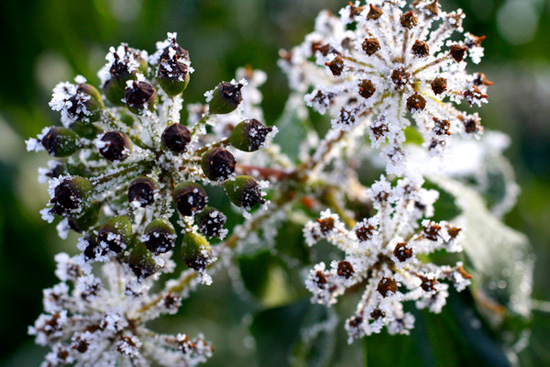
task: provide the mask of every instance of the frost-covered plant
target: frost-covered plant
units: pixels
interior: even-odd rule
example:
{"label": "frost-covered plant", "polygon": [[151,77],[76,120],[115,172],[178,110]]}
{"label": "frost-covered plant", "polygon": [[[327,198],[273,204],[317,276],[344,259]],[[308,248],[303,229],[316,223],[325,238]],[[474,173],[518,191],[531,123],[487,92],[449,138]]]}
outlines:
{"label": "frost-covered plant", "polygon": [[411,126],[424,137],[424,146],[434,155],[440,155],[454,133],[477,136],[483,131],[478,114],[467,114],[456,109],[454,105],[465,99],[471,106],[487,102],[486,88],[492,84],[482,73],[470,74],[466,73],[467,57],[477,64],[483,55],[481,44],[484,38],[467,33],[461,42],[450,39],[454,32],[462,33],[463,11],[443,12],[437,1],[414,1],[409,11],[404,11],[405,1],[372,1],[366,6],[351,3],[336,16],[327,11],[321,13],[316,20],[315,31],[307,36],[303,44],[293,49],[286,57],[288,62],[282,64],[291,76],[291,87],[304,91],[313,88],[306,96],[307,104],[321,113],[329,112],[333,117],[332,126],[347,131],[361,124],[367,125],[371,144],[376,148],[386,144],[383,151],[388,160],[387,173],[404,174],[406,152],[402,145],[406,140],[405,129]]}
{"label": "frost-covered plant", "polygon": [[422,179],[402,179],[394,187],[382,177],[367,192],[377,213],[373,216],[358,223],[350,232],[336,215],[327,210],[321,213],[321,218],[307,224],[304,230],[307,244],[312,245],[324,238],[340,248],[347,255],[343,261],[332,261],[328,270],[325,263],[318,264],[311,271],[306,283],[307,288],[313,293],[313,300],[319,303],[330,305],[337,302],[337,297],[345,293],[347,289],[366,282],[366,289],[357,308],[355,316],[348,320],[346,327],[351,339],[378,332],[386,325],[390,334],[406,334],[414,325],[414,316],[403,311],[403,302],[414,300],[418,309],[427,308],[432,312],[439,313],[445,304],[448,295],[447,284],[438,282],[443,279],[452,281],[459,292],[470,284],[471,276],[464,269],[462,263],[458,263],[454,268],[421,262],[418,257],[442,249],[450,253],[460,251],[461,229],[443,221],[439,223],[425,219],[419,224],[419,220],[433,215],[433,203],[438,195],[436,191],[421,189]]}
{"label": "frost-covered plant", "polygon": [[[193,365],[211,356],[211,346],[200,336],[194,340],[183,334],[174,336],[156,334],[142,326],[145,322],[163,314],[176,312],[182,297],[173,291],[182,287],[176,280],[167,284],[166,291],[151,295],[150,289],[161,273],[173,272],[178,261],[184,262],[190,270],[180,275],[180,282],[188,283],[198,274],[197,281],[208,284],[212,281],[206,270],[223,253],[223,246],[212,247],[205,237],[224,239],[228,233],[225,214],[208,203],[208,196],[202,185],[223,186],[230,202],[246,211],[259,204],[265,204],[265,182],[235,172],[237,161],[229,149],[252,152],[265,148],[276,130],[265,126],[251,114],[248,120],[243,113],[242,90],[247,90],[247,80],[224,82],[205,94],[207,105],[201,106],[200,118],[188,125],[180,123],[181,97],[193,71],[187,51],[178,45],[175,34],[168,34],[167,40],[158,43],[156,52],[151,55],[123,44],[109,51],[106,65],[99,72],[104,96],[81,76],[74,79],[77,84],[61,83],[55,87],[50,107],[61,112],[62,126],[45,128],[38,138],[27,141],[29,150],[44,150],[57,159],[50,161],[48,168],[41,170],[41,180],[49,182],[51,201],[42,212],[43,218],[51,223],[57,215],[63,219],[58,225],[59,236],[65,239],[69,230],[83,233],[77,246],[82,253],[71,258],[64,254],[57,257],[59,285],[45,292],[45,312],[29,331],[37,336],[37,343],[53,346],[45,365],[52,366],[75,362],[79,365],[112,365],[122,356],[134,365],[145,365],[150,358],[163,365]],[[225,133],[207,133],[207,126],[230,113],[234,126]],[[103,277],[94,275],[92,265],[103,261]],[[172,256],[178,237],[181,241],[181,255]]]}
{"label": "frost-covered plant", "polygon": [[[41,182],[49,181],[50,202],[41,214],[49,223],[59,216],[58,232],[63,239],[70,230],[81,233],[77,255],[57,254],[57,275],[61,282],[44,293],[44,312],[30,329],[37,343],[52,347],[43,365],[50,367],[71,364],[78,366],[195,366],[210,357],[213,349],[203,336],[167,335],[152,331],[146,323],[163,315],[176,313],[181,303],[198,284],[210,285],[216,269],[230,267],[235,256],[267,249],[301,274],[314,303],[332,306],[347,292],[361,289],[361,299],[345,326],[351,341],[386,329],[391,334],[408,334],[416,319],[403,308],[409,300],[418,308],[440,313],[451,291],[448,282],[461,292],[480,274],[481,282],[491,278],[479,257],[469,261],[476,236],[484,237],[468,227],[472,222],[470,203],[481,221],[523,243],[523,238],[499,223],[497,218],[512,206],[517,190],[501,152],[506,144],[501,134],[483,134],[478,114],[459,111],[457,105],[464,99],[472,107],[487,102],[487,87],[492,84],[482,73],[466,73],[466,58],[478,63],[483,55],[482,38],[466,33],[464,41],[450,39],[454,32],[462,34],[463,11],[445,12],[436,1],[414,1],[406,12],[404,1],[373,0],[363,5],[351,2],[336,15],[323,11],[317,19],[315,32],[307,36],[304,43],[288,52],[282,51],[280,65],[289,76],[292,92],[277,128],[264,126],[259,87],[266,81],[265,73],[247,68],[237,70],[237,80],[222,83],[205,93],[206,103],[188,104],[189,121],[180,121],[184,91],[193,71],[188,52],[180,46],[171,32],[152,55],[124,44],[110,50],[105,67],[100,70],[101,92],[79,75],[74,82],[56,85],[50,106],[61,113],[62,126],[48,127],[35,139],[28,140],[28,150],[46,150],[54,159],[40,173]],[[275,237],[285,221],[303,224],[304,243],[328,242],[342,251],[328,259],[318,259],[312,250],[313,267],[277,253]],[[207,192],[223,186],[228,201],[241,208],[241,224],[225,227],[231,213],[220,210],[224,203],[210,203]],[[323,137],[309,124],[307,106],[332,117],[331,128]],[[457,212],[442,221],[433,207],[442,191]],[[492,201],[492,215],[482,204],[496,175],[504,192]],[[372,165],[380,179],[365,184],[358,168],[364,163]],[[452,164],[466,150],[478,154],[465,165]],[[527,317],[515,293],[506,306]],[[529,284],[514,284],[528,298]],[[447,253],[444,264],[434,260],[433,255]],[[465,248],[468,256],[452,258]]]}

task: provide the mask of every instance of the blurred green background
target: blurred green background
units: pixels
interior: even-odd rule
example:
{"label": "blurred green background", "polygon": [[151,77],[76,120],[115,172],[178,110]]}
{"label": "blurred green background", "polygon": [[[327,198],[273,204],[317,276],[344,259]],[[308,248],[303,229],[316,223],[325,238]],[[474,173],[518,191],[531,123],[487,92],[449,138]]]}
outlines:
{"label": "blurred green background", "polygon": [[[178,0],[78,0],[36,0],[18,1],[0,0],[1,69],[4,73],[0,94],[0,366],[37,366],[45,350],[34,346],[26,331],[41,311],[41,290],[55,283],[53,257],[59,250],[75,254],[74,238],[64,241],[58,238],[54,227],[41,220],[38,212],[47,202],[46,188],[37,183],[37,168],[46,164],[47,154],[26,153],[24,140],[39,133],[43,127],[57,123],[58,116],[48,108],[51,90],[57,82],[71,79],[80,73],[97,86],[96,72],[103,64],[108,47],[125,41],[134,47],[154,51],[156,41],[163,40],[168,30],[178,32],[179,43],[189,51],[195,72],[185,95],[186,102],[202,101],[202,94],[222,80],[231,79],[237,67],[247,65],[267,71],[268,80],[263,88],[266,119],[272,124],[281,112],[288,94],[287,80],[276,65],[279,50],[297,45],[312,29],[314,18],[321,9],[328,8],[335,12],[348,2],[343,0]],[[514,167],[522,190],[516,208],[505,217],[507,224],[529,236],[536,256],[534,299],[550,301],[550,55],[550,0],[440,0],[445,9],[462,7],[467,15],[465,29],[477,35],[486,35],[484,61],[475,70],[483,71],[496,84],[490,91],[490,104],[480,111],[485,127],[504,131],[512,137],[512,144],[506,153]],[[248,330],[252,313],[259,311],[269,303],[235,295],[230,285],[232,277],[225,273],[216,279],[214,286],[201,289],[198,296],[184,303],[184,316],[176,316],[158,325],[168,330],[184,331],[192,335],[202,331],[216,346],[217,352],[207,365],[219,366],[261,365],[255,356],[254,340]],[[534,311],[531,344],[521,355],[522,364],[536,366],[550,365],[550,315]],[[357,342],[346,350],[359,352],[338,356],[354,366],[362,345]],[[271,343],[280,343],[283,352],[285,343],[275,339]],[[305,315],[297,306],[296,317]],[[293,330],[286,330],[289,339],[293,338]],[[278,318],[268,313],[264,317]]]}

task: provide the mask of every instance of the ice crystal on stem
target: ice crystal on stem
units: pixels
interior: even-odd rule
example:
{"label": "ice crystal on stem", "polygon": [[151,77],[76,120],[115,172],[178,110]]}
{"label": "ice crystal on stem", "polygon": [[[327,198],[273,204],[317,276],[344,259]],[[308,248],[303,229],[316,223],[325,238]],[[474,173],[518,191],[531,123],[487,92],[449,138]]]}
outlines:
{"label": "ice crystal on stem", "polygon": [[305,285],[313,294],[313,302],[329,305],[337,303],[337,298],[345,293],[347,289],[360,285],[366,287],[357,308],[356,314],[347,321],[346,326],[351,340],[379,332],[385,326],[390,334],[406,334],[414,325],[414,316],[403,311],[403,302],[416,301],[416,308],[427,308],[432,312],[439,313],[446,302],[448,285],[439,281],[450,280],[460,292],[468,285],[470,276],[458,262],[454,267],[439,266],[421,261],[422,255],[443,249],[450,253],[460,251],[461,229],[446,222],[436,222],[424,219],[433,215],[433,204],[438,195],[436,191],[421,189],[423,179],[400,179],[394,187],[383,177],[367,191],[377,213],[371,217],[358,222],[352,230],[347,230],[337,214],[325,210],[317,221],[308,223],[304,230],[307,244],[312,245],[324,238],[345,252],[345,258],[341,261],[334,261],[328,266],[324,263],[318,264],[311,270]]}
{"label": "ice crystal on stem", "polygon": [[408,127],[416,128],[424,138],[424,145],[434,155],[440,155],[453,134],[476,137],[483,131],[478,116],[460,111],[455,105],[465,100],[472,106],[487,102],[487,86],[492,84],[482,73],[470,74],[466,71],[468,57],[476,64],[483,55],[482,38],[467,33],[463,41],[450,40],[454,32],[462,33],[463,11],[444,12],[437,1],[414,1],[409,11],[404,10],[405,1],[369,1],[363,6],[351,2],[337,16],[325,11],[318,16],[314,32],[307,36],[302,45],[285,54],[281,63],[291,78],[291,87],[302,92],[314,88],[305,97],[307,104],[321,113],[330,112],[333,128],[350,131],[360,124],[368,124],[371,144],[376,148],[382,147],[387,160],[387,172],[402,175],[406,166],[405,131]]}

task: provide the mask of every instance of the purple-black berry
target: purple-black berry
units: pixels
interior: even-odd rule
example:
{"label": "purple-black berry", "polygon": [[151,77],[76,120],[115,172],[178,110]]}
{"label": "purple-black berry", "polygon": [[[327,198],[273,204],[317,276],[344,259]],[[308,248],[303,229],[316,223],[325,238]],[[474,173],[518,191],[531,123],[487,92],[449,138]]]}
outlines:
{"label": "purple-black berry", "polygon": [[98,143],[98,147],[99,152],[103,157],[112,162],[117,161],[122,161],[128,158],[131,152],[133,147],[131,141],[128,136],[124,133],[117,131],[112,131],[104,134],[102,138],[100,143]]}
{"label": "purple-black berry", "polygon": [[176,186],[173,192],[173,200],[179,213],[184,216],[191,216],[202,210],[206,205],[208,198],[204,189],[198,184],[194,182],[182,182]]}
{"label": "purple-black berry", "polygon": [[191,133],[189,129],[185,126],[178,123],[174,123],[165,129],[161,137],[162,142],[164,146],[169,150],[175,153],[182,153],[186,151],[188,146],[191,141]]}
{"label": "purple-black berry", "polygon": [[236,161],[232,153],[223,148],[212,148],[203,154],[201,161],[201,166],[205,175],[210,179],[214,181],[220,180],[222,181],[228,179],[232,175],[235,170]]}
{"label": "purple-black berry", "polygon": [[140,177],[133,180],[128,189],[128,200],[131,205],[135,207],[144,207],[150,205],[154,202],[154,197],[159,188],[158,183],[151,178],[147,177]]}

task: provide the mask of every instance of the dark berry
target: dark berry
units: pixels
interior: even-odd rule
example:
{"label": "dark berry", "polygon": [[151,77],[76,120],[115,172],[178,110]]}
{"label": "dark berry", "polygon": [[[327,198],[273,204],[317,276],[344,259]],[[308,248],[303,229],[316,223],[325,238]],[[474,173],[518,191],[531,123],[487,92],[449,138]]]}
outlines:
{"label": "dark berry", "polygon": [[134,81],[132,85],[127,87],[125,91],[125,98],[128,109],[132,112],[136,114],[140,114],[143,110],[148,109],[153,110],[158,100],[156,92],[152,85],[147,82],[139,81]]}
{"label": "dark berry", "polygon": [[147,177],[140,177],[133,180],[129,187],[128,192],[128,200],[132,206],[140,207],[144,207],[153,203],[155,194],[158,189],[158,185],[156,181],[151,178]]}
{"label": "dark berry", "polygon": [[206,193],[202,187],[198,184],[193,182],[182,182],[176,186],[173,192],[173,199],[179,213],[185,216],[191,216],[199,212],[205,207],[208,200]]}
{"label": "dark berry", "polygon": [[205,175],[212,180],[225,180],[231,176],[235,170],[236,161],[232,153],[225,149],[221,148],[212,148],[203,154],[201,161],[201,166]]}
{"label": "dark berry", "polygon": [[186,151],[188,145],[191,141],[191,133],[189,129],[183,125],[178,123],[174,123],[165,129],[161,137],[162,142],[165,147],[169,150],[175,153],[181,153]]}
{"label": "dark berry", "polygon": [[122,161],[128,158],[131,152],[133,147],[131,142],[128,136],[124,133],[117,131],[112,131],[104,134],[101,140],[100,146],[98,150],[101,155],[108,160],[112,162],[117,161]]}
{"label": "dark berry", "polygon": [[174,247],[177,235],[175,230],[171,223],[164,219],[155,219],[146,226],[142,239],[147,249],[155,254],[165,253],[169,251]]}
{"label": "dark berry", "polygon": [[93,186],[89,180],[85,178],[77,176],[65,179],[54,188],[54,197],[49,201],[53,204],[52,208],[52,212],[63,217],[70,217],[76,214],[81,214],[81,213],[86,201],[93,191]]}
{"label": "dark berry", "polygon": [[224,232],[224,227],[227,220],[226,215],[217,209],[211,207],[207,207],[199,214],[198,214],[196,219],[199,227],[200,232],[205,235],[210,237],[214,236],[217,237],[221,237]]}

